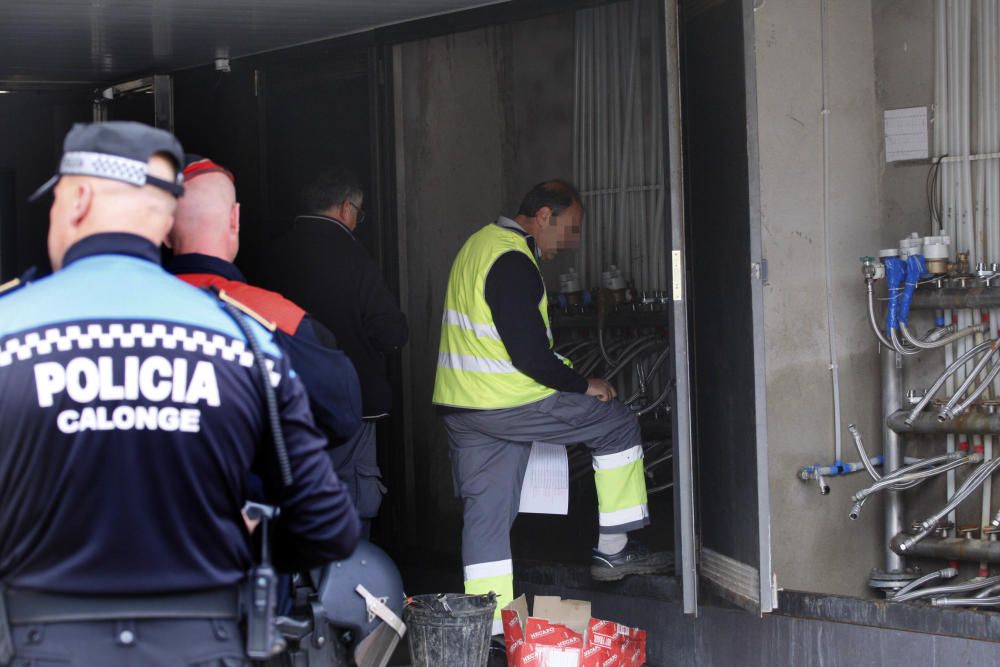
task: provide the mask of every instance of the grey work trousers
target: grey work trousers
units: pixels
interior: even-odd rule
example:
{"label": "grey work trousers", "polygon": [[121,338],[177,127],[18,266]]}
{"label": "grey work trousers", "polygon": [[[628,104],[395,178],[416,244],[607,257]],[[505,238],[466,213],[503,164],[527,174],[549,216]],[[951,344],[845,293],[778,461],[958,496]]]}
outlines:
{"label": "grey work trousers", "polygon": [[161,620],[121,620],[12,625],[11,630],[16,656],[11,665],[17,667],[240,667],[251,665],[245,654],[243,635],[236,621],[199,619],[165,619]]}
{"label": "grey work trousers", "polygon": [[377,515],[386,489],[381,480],[381,473],[377,464],[376,449],[376,422],[369,420],[363,420],[358,430],[350,439],[327,450],[337,476],[343,481],[352,497],[362,522],[362,532],[365,539],[369,538],[371,522]]}
{"label": "grey work trousers", "polygon": [[[444,415],[456,492],[463,502],[462,558],[464,566],[510,559],[510,530],[519,510],[520,493],[532,443],[536,441],[564,445],[583,444],[596,456],[621,453],[642,444],[637,417],[618,400],[603,402],[583,394],[558,392],[540,401],[515,408],[461,412]],[[639,528],[650,523],[647,516],[631,524],[619,526],[613,532],[622,532]]]}

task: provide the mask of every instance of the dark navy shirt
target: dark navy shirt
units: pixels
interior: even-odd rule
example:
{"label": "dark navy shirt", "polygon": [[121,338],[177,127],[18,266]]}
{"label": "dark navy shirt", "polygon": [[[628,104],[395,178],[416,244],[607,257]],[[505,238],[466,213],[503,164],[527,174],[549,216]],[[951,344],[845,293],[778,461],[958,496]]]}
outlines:
{"label": "dark navy shirt", "polygon": [[196,253],[174,255],[168,267],[169,271],[190,284],[203,287],[214,286],[224,290],[265,318],[276,323],[275,339],[288,354],[292,366],[308,391],[312,411],[317,423],[329,437],[331,445],[342,443],[352,437],[361,425],[362,413],[361,389],[355,368],[345,354],[337,348],[335,335],[292,302],[275,292],[247,284],[242,272],[233,264],[217,257]]}
{"label": "dark navy shirt", "polygon": [[313,421],[303,387],[269,333],[253,322],[252,328],[268,360],[295,484],[283,489],[267,425],[260,377],[241,331],[213,296],[173,278],[158,265],[159,251],[146,240],[126,234],[100,234],[82,240],[67,251],[63,270],[0,299],[0,579],[6,586],[64,593],[99,594],[164,593],[220,587],[242,580],[251,562],[250,542],[240,514],[251,472],[261,477],[267,497],[282,508],[274,529],[274,562],[284,570],[312,567],[348,555],[357,543],[359,523],[348,493],[334,474]]}
{"label": "dark navy shirt", "polygon": [[[586,393],[588,381],[553,353],[546,326],[538,305],[545,293],[545,286],[537,265],[521,252],[509,251],[498,257],[489,270],[485,280],[484,295],[493,316],[494,323],[515,368],[540,384],[563,392]],[[529,235],[513,220],[502,217],[495,223],[522,236],[530,253],[535,253],[536,247],[533,237]]]}

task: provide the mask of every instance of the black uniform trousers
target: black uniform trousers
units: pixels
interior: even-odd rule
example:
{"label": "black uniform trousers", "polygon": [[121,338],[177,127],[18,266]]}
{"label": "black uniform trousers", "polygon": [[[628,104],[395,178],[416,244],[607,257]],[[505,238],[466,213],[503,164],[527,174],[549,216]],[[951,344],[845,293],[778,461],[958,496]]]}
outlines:
{"label": "black uniform trousers", "polygon": [[251,665],[245,655],[243,635],[236,621],[217,619],[142,619],[11,625],[11,632],[16,654],[12,667],[242,667]]}

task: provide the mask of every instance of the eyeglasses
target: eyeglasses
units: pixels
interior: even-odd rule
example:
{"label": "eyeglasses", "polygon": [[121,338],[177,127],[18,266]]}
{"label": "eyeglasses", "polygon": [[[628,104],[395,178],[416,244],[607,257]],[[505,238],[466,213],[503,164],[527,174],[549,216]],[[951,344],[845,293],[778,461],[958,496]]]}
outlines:
{"label": "eyeglasses", "polygon": [[366,213],[365,210],[355,203],[348,200],[347,203],[356,210],[356,224],[359,225],[363,223],[366,217]]}

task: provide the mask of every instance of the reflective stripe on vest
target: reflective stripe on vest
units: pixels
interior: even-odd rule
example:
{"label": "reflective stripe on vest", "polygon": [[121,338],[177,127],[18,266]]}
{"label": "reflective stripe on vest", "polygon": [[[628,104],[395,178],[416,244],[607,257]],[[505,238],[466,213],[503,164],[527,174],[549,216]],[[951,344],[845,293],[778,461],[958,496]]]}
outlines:
{"label": "reflective stripe on vest", "polygon": [[[538,401],[554,393],[554,389],[542,385],[516,369],[497,331],[491,310],[485,299],[485,282],[490,269],[499,257],[508,252],[520,252],[537,264],[523,237],[514,231],[490,224],[472,235],[459,252],[451,269],[446,295],[438,362],[433,399],[436,404],[475,409],[495,409],[513,407]],[[547,300],[544,291],[538,307],[552,346]]]}

